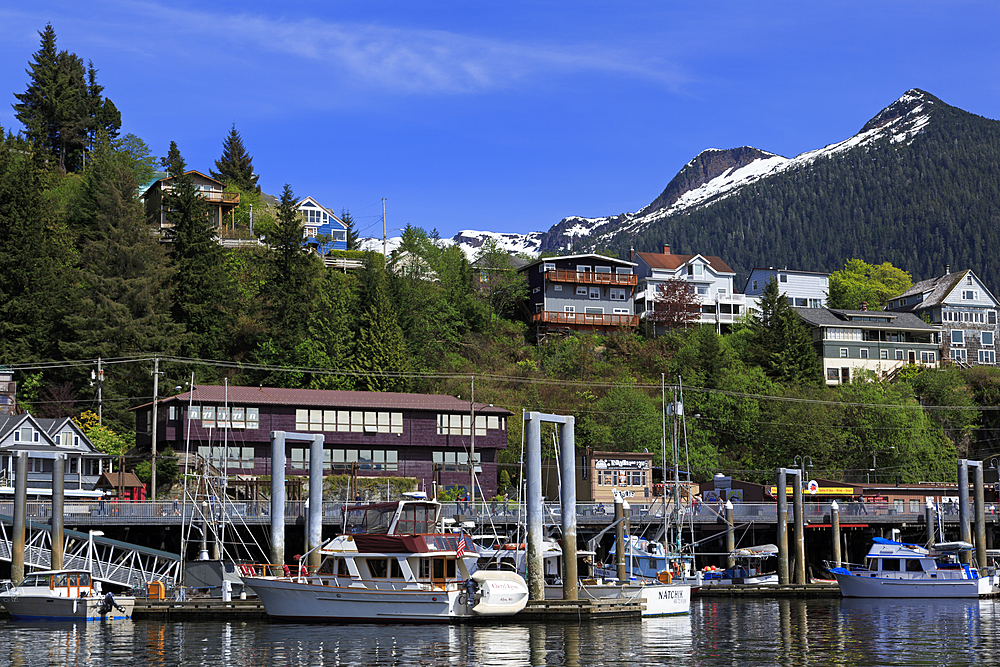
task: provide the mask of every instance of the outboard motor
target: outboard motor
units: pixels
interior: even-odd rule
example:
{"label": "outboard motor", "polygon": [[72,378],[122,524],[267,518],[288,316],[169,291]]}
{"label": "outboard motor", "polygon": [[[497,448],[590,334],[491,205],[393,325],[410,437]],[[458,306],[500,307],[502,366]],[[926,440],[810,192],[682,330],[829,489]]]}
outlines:
{"label": "outboard motor", "polygon": [[125,612],[124,608],[117,604],[112,592],[108,591],[104,597],[103,603],[100,609],[101,614],[109,613],[113,608],[121,612]]}

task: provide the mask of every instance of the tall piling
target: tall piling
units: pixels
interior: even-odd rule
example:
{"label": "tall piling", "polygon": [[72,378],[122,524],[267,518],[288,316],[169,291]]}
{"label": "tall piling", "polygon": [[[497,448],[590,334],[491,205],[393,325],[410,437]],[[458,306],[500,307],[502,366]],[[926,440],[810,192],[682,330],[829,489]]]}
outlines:
{"label": "tall piling", "polygon": [[796,583],[800,584],[804,584],[808,583],[806,576],[805,546],[804,533],[804,513],[802,489],[803,481],[802,473],[796,469],[795,474],[796,483],[793,486],[793,495],[795,530]]}
{"label": "tall piling", "polygon": [[64,553],[65,479],[65,455],[57,454],[53,462],[52,479],[52,492],[51,541],[51,556],[50,560],[51,570],[63,570]]}
{"label": "tall piling", "polygon": [[25,578],[25,547],[27,482],[28,456],[28,451],[18,451],[16,458],[15,487],[12,534],[11,539],[12,546],[11,563],[11,582],[18,583]]}
{"label": "tall piling", "polygon": [[537,412],[526,412],[524,415],[526,439],[526,483],[527,525],[527,563],[526,572],[530,600],[545,600],[542,548],[543,513],[541,459],[541,414]]}
{"label": "tall piling", "polygon": [[779,584],[784,585],[789,584],[789,562],[787,526],[787,486],[786,471],[783,467],[777,470],[777,522],[778,570]]}
{"label": "tall piling", "polygon": [[616,555],[617,570],[616,575],[618,580],[623,581],[627,580],[628,576],[626,568],[627,548],[625,544],[624,507],[624,502],[621,496],[616,494],[614,508]]}
{"label": "tall piling", "polygon": [[312,437],[309,458],[310,463],[307,523],[308,527],[306,549],[309,553],[307,562],[312,572],[318,571],[321,560],[321,554],[317,547],[322,543],[322,518],[324,473],[323,466],[323,449],[325,438],[321,433]]}
{"label": "tall piling", "polygon": [[835,499],[831,504],[831,527],[832,537],[833,557],[834,567],[840,567],[842,562],[840,521],[839,506]]}
{"label": "tall piling", "polygon": [[925,506],[925,522],[927,530],[927,538],[926,545],[929,549],[936,542],[935,529],[935,508],[933,502],[928,499]]}
{"label": "tall piling", "polygon": [[724,510],[725,510],[726,536],[725,542],[727,554],[727,568],[733,569],[736,564],[736,560],[733,554],[736,548],[735,543],[734,507],[731,501],[727,499]]}
{"label": "tall piling", "polygon": [[[960,540],[972,544],[972,539],[970,526],[969,495],[968,461],[965,459],[958,459],[958,478],[959,510],[959,518]],[[960,551],[959,556],[962,563],[970,564],[971,560],[969,552],[965,551]]]}
{"label": "tall piling", "polygon": [[271,432],[272,451],[271,456],[271,500],[270,504],[271,520],[270,528],[271,540],[271,552],[270,561],[273,567],[272,574],[279,577],[283,572],[285,539],[285,431]]}
{"label": "tall piling", "polygon": [[560,425],[560,470],[561,482],[560,499],[562,530],[563,600],[578,600],[577,533],[576,508],[577,501],[576,484],[576,460],[574,426],[575,418],[567,415],[565,422]]}

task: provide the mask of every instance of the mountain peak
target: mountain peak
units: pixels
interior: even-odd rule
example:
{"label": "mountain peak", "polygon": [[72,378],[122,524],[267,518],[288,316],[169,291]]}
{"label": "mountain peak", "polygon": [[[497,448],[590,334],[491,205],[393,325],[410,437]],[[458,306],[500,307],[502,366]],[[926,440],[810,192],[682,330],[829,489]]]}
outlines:
{"label": "mountain peak", "polygon": [[907,91],[898,99],[880,112],[861,129],[861,133],[879,129],[907,117],[914,119],[927,116],[932,106],[944,105],[939,99],[923,90],[914,88]]}

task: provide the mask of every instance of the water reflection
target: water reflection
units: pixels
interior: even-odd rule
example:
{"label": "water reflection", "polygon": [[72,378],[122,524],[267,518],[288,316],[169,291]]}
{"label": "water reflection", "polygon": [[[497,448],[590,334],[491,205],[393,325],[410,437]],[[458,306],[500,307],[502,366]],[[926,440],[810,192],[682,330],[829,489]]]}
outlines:
{"label": "water reflection", "polygon": [[1000,610],[994,601],[754,600],[696,600],[690,616],[589,623],[576,623],[431,626],[321,625],[203,622],[155,622],[35,624],[0,620],[0,667],[55,665],[136,665],[228,667],[341,666],[393,666],[520,667],[546,665],[571,667],[624,666],[664,663],[673,667],[757,666],[819,664],[825,667],[884,666],[922,664],[997,664],[1000,659],[992,638],[1000,627]]}

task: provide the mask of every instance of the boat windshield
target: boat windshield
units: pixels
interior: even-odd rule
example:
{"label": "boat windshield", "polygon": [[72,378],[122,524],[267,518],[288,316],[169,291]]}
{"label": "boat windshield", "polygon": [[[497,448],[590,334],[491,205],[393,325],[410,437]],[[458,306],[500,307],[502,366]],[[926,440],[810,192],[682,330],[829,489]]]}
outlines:
{"label": "boat windshield", "polygon": [[33,574],[25,577],[18,585],[24,587],[42,586],[49,587],[50,579],[50,575],[41,575]]}

